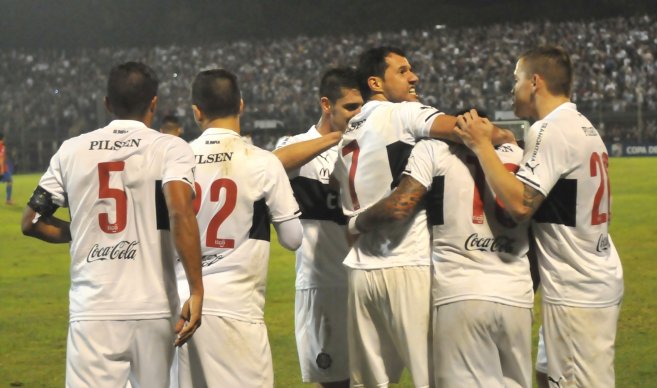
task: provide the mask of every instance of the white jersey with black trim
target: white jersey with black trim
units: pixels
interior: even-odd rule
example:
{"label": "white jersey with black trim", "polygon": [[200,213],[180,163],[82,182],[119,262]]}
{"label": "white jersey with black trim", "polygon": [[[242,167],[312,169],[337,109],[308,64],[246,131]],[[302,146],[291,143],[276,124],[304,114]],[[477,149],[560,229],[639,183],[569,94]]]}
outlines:
{"label": "white jersey with black trim", "polygon": [[542,193],[546,198],[533,217],[533,229],[537,245],[543,300],[550,303],[578,307],[606,307],[618,304],[623,296],[623,271],[617,251],[608,233],[608,227],[611,214],[611,199],[608,169],[608,152],[597,131],[586,117],[579,113],[574,103],[563,103],[542,120],[533,124],[527,136],[525,153],[517,177],[524,183]]}
{"label": "white jersey with black trim", "polygon": [[[330,288],[347,287],[347,277],[346,270],[342,263],[349,250],[349,246],[347,241],[346,218],[343,214],[339,198],[339,193],[329,187],[329,178],[333,171],[337,157],[337,145],[320,154],[300,168],[287,172],[296,199],[299,205],[301,212],[300,220],[303,227],[303,239],[301,247],[296,251],[296,289],[332,287]],[[307,132],[286,138],[279,147],[322,137],[314,125]]]}
{"label": "white jersey with black trim", "polygon": [[66,140],[51,160],[49,168],[38,184],[51,194],[56,205],[69,207],[71,218],[71,257],[70,320],[111,320],[168,318],[178,307],[174,267],[175,253],[169,231],[169,222],[162,186],[169,181],[183,181],[193,187],[194,157],[189,145],[177,137],[162,134],[137,121],[127,120],[114,120],[106,127]]}
{"label": "white jersey with black trim", "polygon": [[[368,208],[389,194],[397,185],[412,149],[417,139],[429,136],[431,126],[436,117],[441,114],[437,109],[414,102],[393,103],[386,101],[367,101],[359,114],[352,118],[338,147],[338,157],[334,173],[340,184],[340,195],[344,213],[348,216],[353,216]],[[430,244],[425,212],[422,210],[406,224],[400,227],[367,233],[360,236],[347,256],[344,263],[348,267],[359,269],[368,269],[416,265],[430,265]]]}
{"label": "white jersey with black trim", "polygon": [[[205,294],[202,314],[221,316],[252,322],[262,322],[264,318],[264,302],[270,245],[270,222],[282,222],[298,217],[300,212],[281,162],[272,153],[246,143],[235,131],[219,128],[208,128],[191,144],[196,160],[196,181],[197,201],[195,205],[201,235],[202,267]],[[190,293],[180,263],[177,268],[181,300],[185,300]]]}
{"label": "white jersey with black trim", "polygon": [[[516,224],[498,203],[492,190],[487,183],[482,169],[475,155],[463,145],[448,144],[437,140],[425,140],[418,143],[413,150],[404,174],[411,176],[428,189],[426,196],[427,217],[432,229],[432,258],[433,264],[432,303],[436,306],[463,300],[484,300],[522,308],[531,308],[533,304],[533,290],[527,253],[528,249],[528,223]],[[524,152],[517,145],[505,144],[497,147],[497,154],[510,172],[515,172]]]}

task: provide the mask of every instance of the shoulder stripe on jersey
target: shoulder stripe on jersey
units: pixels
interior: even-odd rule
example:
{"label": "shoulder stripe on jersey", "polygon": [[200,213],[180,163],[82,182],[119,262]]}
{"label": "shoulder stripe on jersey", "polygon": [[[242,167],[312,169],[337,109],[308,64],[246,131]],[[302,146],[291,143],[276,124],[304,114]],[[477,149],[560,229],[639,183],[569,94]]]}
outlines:
{"label": "shoulder stripe on jersey", "polygon": [[548,223],[559,224],[572,227],[576,227],[577,195],[577,179],[559,179],[537,211],[534,215],[535,222],[540,223]]}
{"label": "shoulder stripe on jersey", "polygon": [[392,189],[398,186],[409,157],[413,149],[413,145],[401,141],[397,141],[386,146],[387,153],[390,170],[393,180],[390,187]]}
{"label": "shoulder stripe on jersey", "polygon": [[439,111],[435,111],[435,112],[428,116],[425,120],[425,122],[428,122],[430,118],[431,118],[436,115],[440,113]]}
{"label": "shoulder stripe on jersey", "polygon": [[427,219],[430,226],[439,225],[444,225],[444,188],[445,176],[436,176],[438,177],[433,177],[431,187],[426,196],[426,207]]}
{"label": "shoulder stripe on jersey", "polygon": [[249,232],[249,238],[259,240],[270,241],[270,226],[271,218],[269,214],[269,209],[264,198],[253,203],[253,216],[251,228]]}
{"label": "shoulder stripe on jersey", "polygon": [[324,184],[317,180],[301,176],[293,178],[290,182],[293,192],[301,211],[301,219],[333,221],[341,225],[346,225],[347,220],[342,211],[339,195],[336,191],[330,189],[328,184]]}
{"label": "shoulder stripe on jersey", "polygon": [[530,184],[536,189],[540,188],[540,185],[536,182],[522,175],[518,174],[516,177],[524,181],[529,184]]}
{"label": "shoulder stripe on jersey", "polygon": [[168,214],[168,210],[163,192],[162,181],[160,180],[155,180],[155,200],[156,220],[156,224],[157,230],[170,230],[169,218]]}

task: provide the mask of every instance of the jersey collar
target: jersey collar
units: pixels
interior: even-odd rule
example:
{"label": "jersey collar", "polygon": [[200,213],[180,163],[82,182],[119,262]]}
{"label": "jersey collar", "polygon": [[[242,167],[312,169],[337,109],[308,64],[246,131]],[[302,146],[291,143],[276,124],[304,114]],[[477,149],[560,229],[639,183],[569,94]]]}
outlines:
{"label": "jersey collar", "polygon": [[204,130],[201,136],[212,135],[231,135],[236,137],[240,137],[242,136],[238,133],[232,130],[225,128],[215,128],[211,127]]}
{"label": "jersey collar", "polygon": [[107,128],[115,128],[128,129],[133,128],[137,129],[138,128],[144,128],[148,129],[148,128],[142,121],[133,120],[115,119],[110,122],[107,126]]}
{"label": "jersey collar", "polygon": [[565,102],[558,106],[551,112],[545,117],[544,116],[543,120],[547,119],[556,114],[560,111],[565,110],[571,110],[577,112],[577,108],[575,103],[570,102]]}

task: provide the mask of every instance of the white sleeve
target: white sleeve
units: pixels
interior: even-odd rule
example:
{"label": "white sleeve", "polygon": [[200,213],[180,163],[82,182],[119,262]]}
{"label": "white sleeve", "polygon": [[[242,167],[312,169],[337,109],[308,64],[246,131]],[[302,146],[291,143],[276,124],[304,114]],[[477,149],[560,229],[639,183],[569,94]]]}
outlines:
{"label": "white sleeve", "polygon": [[406,168],[403,173],[412,177],[428,189],[430,189],[434,176],[439,175],[440,163],[440,155],[444,152],[449,152],[447,144],[441,141],[440,140],[424,140],[417,143],[412,152],[408,160]]}
{"label": "white sleeve", "polygon": [[430,131],[434,120],[440,115],[444,114],[444,113],[433,107],[422,104],[418,102],[404,102],[399,105],[398,114],[404,128],[410,131],[410,134],[416,139],[429,137]]}
{"label": "white sleeve", "polygon": [[273,224],[277,234],[280,245],[289,250],[297,250],[301,246],[303,235],[303,231],[301,223],[298,218],[293,218],[288,220],[280,222],[274,222]]}
{"label": "white sleeve", "polygon": [[280,223],[284,221],[300,217],[300,212],[299,207],[296,201],[287,175],[280,160],[270,152],[267,156],[266,170],[263,171],[265,199],[271,215],[272,223]]}
{"label": "white sleeve", "polygon": [[164,160],[162,185],[170,181],[183,181],[190,185],[194,191],[194,177],[195,159],[193,151],[189,144],[177,137],[167,136],[163,145],[166,148]]}
{"label": "white sleeve", "polygon": [[38,185],[51,194],[53,203],[58,206],[62,207],[66,207],[68,206],[62,174],[60,158],[61,147],[51,159],[48,169],[41,178]]}
{"label": "white sleeve", "polygon": [[546,197],[565,171],[568,161],[568,144],[556,128],[548,128],[551,126],[546,122],[538,122],[533,125],[526,142],[526,147],[520,167],[516,175],[518,179],[542,193]]}
{"label": "white sleeve", "polygon": [[510,143],[506,143],[501,145],[496,148],[496,152],[498,156],[504,165],[512,165],[516,167],[515,171],[520,164],[523,156],[523,151],[519,146]]}

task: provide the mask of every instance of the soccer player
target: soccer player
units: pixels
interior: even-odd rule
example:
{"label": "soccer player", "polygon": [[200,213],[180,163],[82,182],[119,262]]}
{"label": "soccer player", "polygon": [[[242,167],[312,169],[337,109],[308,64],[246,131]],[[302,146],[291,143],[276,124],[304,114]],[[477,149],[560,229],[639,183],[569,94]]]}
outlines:
{"label": "soccer player", "polygon": [[4,140],[4,134],[0,132],[0,182],[6,183],[6,199],[5,203],[8,205],[13,205],[12,196],[13,182],[12,173],[12,169],[8,157]]}
{"label": "soccer player", "polygon": [[537,119],[528,133],[523,160],[516,176],[509,174],[493,150],[489,138],[490,122],[479,117],[476,112],[466,113],[459,121],[459,134],[477,156],[492,187],[516,221],[533,220],[532,228],[537,243],[543,305],[542,315],[548,379],[550,383],[562,386],[611,387],[615,386],[614,367],[614,345],[623,287],[623,272],[618,254],[608,233],[611,210],[611,195],[608,171],[608,153],[597,131],[570,100],[573,67],[569,55],[562,49],[551,45],[532,49],[521,55],[515,68],[514,103],[516,116]]}
{"label": "soccer player", "polygon": [[[531,330],[533,299],[532,279],[527,258],[528,242],[527,222],[516,225],[497,203],[473,154],[463,145],[449,144],[436,140],[420,141],[414,148],[400,184],[389,196],[355,217],[352,223],[360,233],[395,228],[406,223],[418,210],[418,206],[426,207],[428,221],[432,229],[432,258],[433,352],[434,382],[436,387],[490,386],[531,387]],[[522,150],[514,144],[503,144],[496,150],[508,170],[515,171],[522,156]]]}
{"label": "soccer player", "polygon": [[[167,387],[174,346],[184,344],[200,325],[203,294],[198,227],[193,212],[194,156],[189,146],[181,139],[163,135],[149,128],[157,102],[158,79],[152,69],[142,63],[128,62],[111,68],[107,85],[106,109],[118,118],[107,126],[65,141],[51,160],[48,170],[42,177],[24,212],[22,223],[23,233],[52,243],[71,243],[70,318],[67,347],[66,387],[124,387],[129,379],[132,386]],[[185,271],[191,295],[179,313],[176,287],[174,245]],[[60,205],[70,209],[70,223],[52,215]]]}
{"label": "soccer player", "polygon": [[319,92],[322,114],[318,122],[305,133],[290,137],[274,152],[281,160],[288,173],[295,196],[300,206],[304,236],[301,248],[296,251],[295,332],[303,382],[313,382],[322,387],[349,387],[349,370],[346,329],[347,301],[347,286],[346,271],[342,263],[349,249],[346,231],[346,218],[342,212],[337,190],[330,187],[329,182],[337,157],[337,144],[350,118],[359,112],[363,103],[354,69],[348,68],[333,68],[324,73],[321,79]]}
{"label": "soccer player", "polygon": [[[180,387],[273,387],[273,370],[271,354],[264,318],[264,302],[270,244],[270,220],[276,229],[279,241],[283,247],[294,251],[300,246],[302,237],[301,225],[298,218],[300,213],[284,169],[278,159],[269,152],[245,143],[240,134],[240,117],[243,107],[236,76],[223,68],[199,72],[192,84],[192,107],[195,120],[204,133],[191,143],[196,159],[197,195],[195,206],[201,234],[203,276],[206,292],[203,314],[203,325],[192,340],[178,351],[178,371]],[[186,294],[183,281],[180,288],[181,296]]]}
{"label": "soccer player", "polygon": [[179,119],[173,115],[167,115],[163,118],[160,130],[160,132],[163,133],[179,137],[185,132],[181,124]]}
{"label": "soccer player", "polygon": [[[430,242],[425,211],[419,211],[409,222],[398,228],[361,235],[343,262],[348,268],[348,329],[351,381],[354,386],[383,386],[398,381],[404,366],[408,367],[416,387],[429,386],[428,353],[430,304]],[[366,102],[360,113],[351,119],[338,149],[338,157],[334,173],[341,186],[341,200],[345,216],[354,216],[387,195],[398,183],[416,139],[430,136],[457,139],[453,131],[457,118],[419,103],[416,87],[418,79],[403,51],[390,47],[379,47],[365,51],[360,57],[357,71],[361,93]]]}

